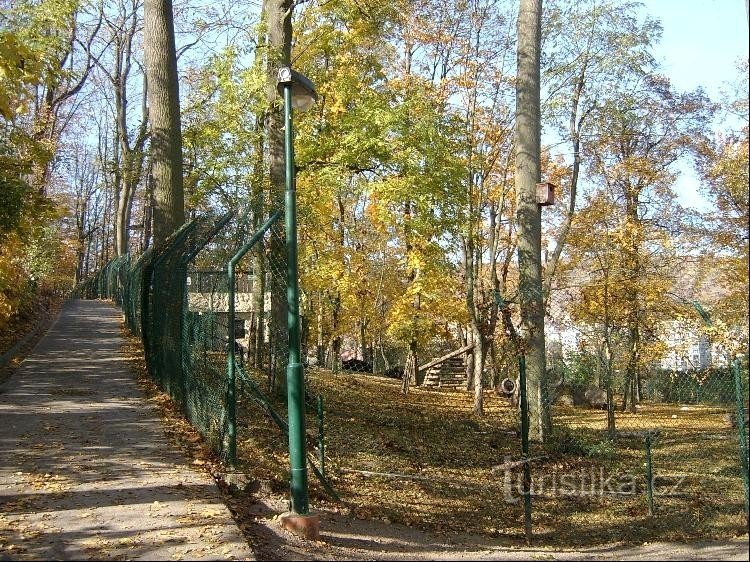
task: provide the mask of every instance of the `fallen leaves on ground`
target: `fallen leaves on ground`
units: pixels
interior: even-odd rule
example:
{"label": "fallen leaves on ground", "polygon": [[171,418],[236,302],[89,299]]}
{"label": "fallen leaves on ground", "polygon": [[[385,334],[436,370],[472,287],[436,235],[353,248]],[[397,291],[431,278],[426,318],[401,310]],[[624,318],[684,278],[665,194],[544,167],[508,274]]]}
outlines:
{"label": "fallen leaves on ground", "polygon": [[[472,395],[464,391],[440,391],[417,388],[403,396],[399,382],[371,375],[309,370],[308,389],[325,397],[326,468],[333,485],[357,518],[386,520],[435,532],[474,533],[521,542],[523,535],[522,469],[517,413],[504,398],[487,391],[485,395],[485,417],[472,416]],[[622,439],[613,458],[576,456],[532,447],[532,472],[537,494],[532,501],[535,534],[548,544],[569,545],[599,544],[617,541],[671,540],[734,536],[742,519],[742,485],[737,459],[737,445],[728,432],[721,407],[696,406],[674,418],[681,405],[644,404],[638,414],[617,415],[620,429],[662,428],[662,440],[654,446],[654,469],[662,496],[657,495],[658,517],[647,516],[643,438]],[[286,438],[253,403],[245,399],[238,410],[240,469],[260,480],[277,482],[279,490],[285,491],[288,467]],[[555,407],[556,425],[605,440],[606,412],[572,407]],[[311,495],[318,507],[333,505],[311,473]],[[309,410],[307,420],[308,433],[315,433],[318,418]],[[628,484],[631,476],[635,485],[621,494],[616,486]],[[274,407],[285,414],[285,402],[278,400]],[[669,495],[669,485],[679,484],[676,495]],[[563,486],[566,474],[574,485]]]}

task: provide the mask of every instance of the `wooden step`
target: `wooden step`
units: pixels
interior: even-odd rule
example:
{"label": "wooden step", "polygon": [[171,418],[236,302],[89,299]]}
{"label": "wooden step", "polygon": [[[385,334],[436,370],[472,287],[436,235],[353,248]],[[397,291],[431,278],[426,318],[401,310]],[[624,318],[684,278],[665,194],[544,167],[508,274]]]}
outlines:
{"label": "wooden step", "polygon": [[461,388],[466,388],[465,380],[464,382],[458,383],[441,383],[439,387],[440,388],[452,388],[456,389]]}
{"label": "wooden step", "polygon": [[423,384],[429,384],[442,382],[449,381],[465,381],[467,376],[457,375],[442,375],[444,376],[426,378],[423,380]]}
{"label": "wooden step", "polygon": [[458,389],[467,387],[467,379],[465,369],[464,355],[458,355],[448,356],[429,363],[422,385],[429,387]]}

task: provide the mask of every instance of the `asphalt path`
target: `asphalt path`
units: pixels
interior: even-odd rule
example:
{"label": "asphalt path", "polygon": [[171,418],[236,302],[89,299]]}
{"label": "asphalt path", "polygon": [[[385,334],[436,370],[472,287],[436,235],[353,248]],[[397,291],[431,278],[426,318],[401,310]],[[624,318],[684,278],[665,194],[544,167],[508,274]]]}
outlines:
{"label": "asphalt path", "polygon": [[197,469],[169,444],[155,407],[146,400],[124,358],[120,312],[108,302],[73,300],[65,303],[57,320],[8,381],[0,387],[0,558],[45,560],[118,559],[140,560],[211,559],[255,559],[254,553],[238,529],[210,476]]}

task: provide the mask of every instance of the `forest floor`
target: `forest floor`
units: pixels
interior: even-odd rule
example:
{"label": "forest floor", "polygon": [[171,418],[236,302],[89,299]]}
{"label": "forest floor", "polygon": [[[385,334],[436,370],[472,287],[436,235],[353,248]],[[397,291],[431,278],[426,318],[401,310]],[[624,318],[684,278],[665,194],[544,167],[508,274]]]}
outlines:
{"label": "forest floor", "polygon": [[[486,507],[490,512],[498,509],[497,487],[490,487],[488,495],[476,497],[476,486],[463,495],[464,506],[454,514],[442,512],[443,520],[423,516],[437,500],[425,494],[414,499],[409,480],[387,477],[361,477],[341,465],[328,474],[344,502],[333,502],[310,474],[312,509],[321,518],[321,541],[307,541],[282,530],[277,519],[288,507],[286,442],[277,428],[256,408],[241,409],[240,424],[241,455],[239,471],[228,472],[175,405],[149,378],[142,360],[136,357],[140,344],[136,338],[128,337],[127,350],[141,387],[160,409],[166,430],[175,446],[216,479],[225,501],[259,560],[527,560],[747,560],[748,538],[741,514],[731,520],[724,534],[707,532],[703,537],[677,533],[646,541],[633,520],[634,535],[626,533],[620,525],[606,526],[603,513],[596,519],[607,530],[592,537],[579,537],[562,532],[556,536],[536,532],[531,547],[526,546],[522,530],[522,513],[516,504],[515,529],[505,534],[480,532],[472,519],[480,519],[483,511],[467,512],[486,500],[496,505]],[[421,391],[414,391],[404,400],[395,381],[359,374],[312,371],[311,388],[321,389],[321,379],[328,382],[329,405],[336,404],[334,388],[340,388],[345,403],[353,403],[367,411],[365,428],[339,409],[326,423],[328,444],[366,443],[375,438],[391,442],[395,436],[385,427],[372,427],[377,411],[393,420],[407,415],[403,400],[418,402]],[[465,393],[424,393],[430,405],[436,400],[459,401],[461,409],[453,415],[475,432],[478,423],[465,415]],[[380,452],[367,450],[371,461],[380,457],[380,464],[367,465],[381,471],[397,462],[387,447]],[[316,419],[308,411],[308,438]],[[462,435],[445,436],[449,444],[461,440]],[[329,452],[328,462],[337,463],[340,457]],[[438,408],[433,415],[444,418],[447,410]],[[470,447],[462,447],[460,454],[471,456]],[[446,445],[443,456],[453,451]],[[393,391],[384,395],[383,386]],[[416,444],[424,440],[416,435]],[[354,455],[344,455],[351,461]]]}
{"label": "forest floor", "polygon": [[[310,370],[308,385],[313,394],[324,395],[326,474],[344,502],[334,503],[311,474],[311,500],[321,510],[351,514],[352,518],[401,525],[440,535],[469,533],[509,546],[520,547],[525,544],[520,443],[517,435],[518,415],[504,397],[485,392],[485,416],[472,416],[472,395],[465,391],[440,391],[418,388],[402,395],[399,381],[363,374]],[[643,403],[635,414],[617,412],[619,439],[615,445],[606,439],[606,412],[572,407],[554,407],[553,415],[557,429],[547,445],[531,448],[533,533],[535,544],[568,548],[621,543],[625,544],[729,538],[747,533],[737,434],[725,417],[726,409],[717,406]],[[238,450],[240,469],[255,486],[282,496],[286,493],[287,466],[285,438],[265,414],[245,396],[238,407]],[[654,516],[649,515],[646,494],[644,431],[659,429],[653,448]],[[308,442],[315,443],[317,422],[314,411],[307,411]],[[279,412],[286,411],[281,399],[275,404]]]}

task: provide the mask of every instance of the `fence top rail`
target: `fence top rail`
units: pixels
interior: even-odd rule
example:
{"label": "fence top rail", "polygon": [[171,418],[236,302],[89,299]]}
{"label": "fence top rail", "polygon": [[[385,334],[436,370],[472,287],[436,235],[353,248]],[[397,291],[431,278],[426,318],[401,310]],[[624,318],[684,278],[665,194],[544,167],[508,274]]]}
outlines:
{"label": "fence top rail", "polygon": [[228,265],[228,269],[231,275],[236,264],[258,241],[270,228],[275,221],[278,220],[281,215],[281,210],[278,210],[269,217],[269,218],[253,236],[250,240],[241,247],[230,260]]}

